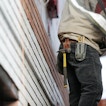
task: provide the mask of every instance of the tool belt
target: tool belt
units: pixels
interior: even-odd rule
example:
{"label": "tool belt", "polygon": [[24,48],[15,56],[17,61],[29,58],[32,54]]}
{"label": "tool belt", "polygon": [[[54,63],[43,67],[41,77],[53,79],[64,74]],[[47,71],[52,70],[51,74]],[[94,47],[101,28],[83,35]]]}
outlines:
{"label": "tool belt", "polygon": [[70,53],[71,51],[71,43],[76,43],[75,53],[75,57],[77,61],[83,61],[85,59],[86,55],[86,51],[87,45],[85,43],[85,37],[84,36],[80,36],[79,34],[77,41],[75,40],[71,40],[73,39],[66,38],[62,41],[63,49],[67,50],[66,51],[66,53]]}
{"label": "tool belt", "polygon": [[58,70],[60,73],[64,75],[64,86],[66,89],[67,85],[67,55],[66,57],[67,53],[70,53],[71,51],[71,43],[76,43],[75,53],[75,57],[77,61],[83,61],[85,58],[86,54],[86,50],[87,46],[84,42],[85,42],[85,37],[83,36],[79,36],[78,39],[78,41],[69,39],[70,38],[65,38],[62,42],[63,47],[61,47],[63,48],[58,51],[61,52],[63,55],[63,66],[57,62],[58,66],[60,66],[61,65],[62,67],[63,68],[57,68],[59,69],[63,69],[61,73],[61,70]]}

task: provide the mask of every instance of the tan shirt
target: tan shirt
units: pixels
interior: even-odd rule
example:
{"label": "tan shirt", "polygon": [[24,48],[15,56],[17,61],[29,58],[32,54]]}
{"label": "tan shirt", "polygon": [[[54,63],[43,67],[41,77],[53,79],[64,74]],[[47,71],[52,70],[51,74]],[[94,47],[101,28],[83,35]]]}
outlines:
{"label": "tan shirt", "polygon": [[[68,0],[66,0],[65,6],[63,10],[62,17],[60,23],[58,32],[58,36],[60,40],[60,41],[66,37],[67,37],[71,39],[78,40],[78,36],[80,35],[81,37],[82,35],[85,36],[86,40],[85,38],[85,42],[88,46],[89,45],[94,48],[101,54],[102,54],[102,53],[97,42],[101,42],[102,40],[103,35],[100,30],[91,23],[84,14],[82,14],[76,10]],[[81,2],[85,9],[85,5],[89,11],[90,8],[88,6],[88,4],[87,4],[89,0],[85,1],[87,0],[78,0],[81,1]]]}

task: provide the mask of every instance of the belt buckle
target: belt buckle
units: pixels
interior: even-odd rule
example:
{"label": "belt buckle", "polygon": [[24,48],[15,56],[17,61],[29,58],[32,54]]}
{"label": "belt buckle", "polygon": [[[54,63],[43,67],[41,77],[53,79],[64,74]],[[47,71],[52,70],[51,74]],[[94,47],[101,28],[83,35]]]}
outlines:
{"label": "belt buckle", "polygon": [[78,42],[83,43],[85,42],[85,37],[83,36],[78,36]]}

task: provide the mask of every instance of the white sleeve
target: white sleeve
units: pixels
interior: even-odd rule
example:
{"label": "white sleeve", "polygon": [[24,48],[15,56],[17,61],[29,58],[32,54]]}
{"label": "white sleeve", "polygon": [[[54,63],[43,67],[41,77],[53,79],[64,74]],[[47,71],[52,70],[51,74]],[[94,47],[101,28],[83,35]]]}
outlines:
{"label": "white sleeve", "polygon": [[84,13],[94,25],[96,25],[104,34],[105,36],[106,34],[106,20],[102,15],[89,11],[80,5],[79,4],[77,1],[78,0],[69,0],[70,2],[73,6],[74,7],[79,11]]}

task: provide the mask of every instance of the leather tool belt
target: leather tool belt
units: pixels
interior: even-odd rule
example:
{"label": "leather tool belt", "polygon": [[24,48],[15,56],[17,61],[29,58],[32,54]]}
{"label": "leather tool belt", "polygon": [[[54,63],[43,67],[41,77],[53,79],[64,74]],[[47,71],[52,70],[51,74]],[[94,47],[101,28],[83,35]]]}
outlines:
{"label": "leather tool belt", "polygon": [[71,51],[71,46],[70,48],[71,44],[72,43],[76,43],[75,52],[75,57],[77,61],[83,61],[85,59],[86,55],[86,51],[87,45],[85,43],[85,37],[84,36],[80,36],[79,34],[77,42],[76,40],[71,40],[73,39],[66,38],[62,41],[63,49],[65,49],[67,53],[70,53]]}

